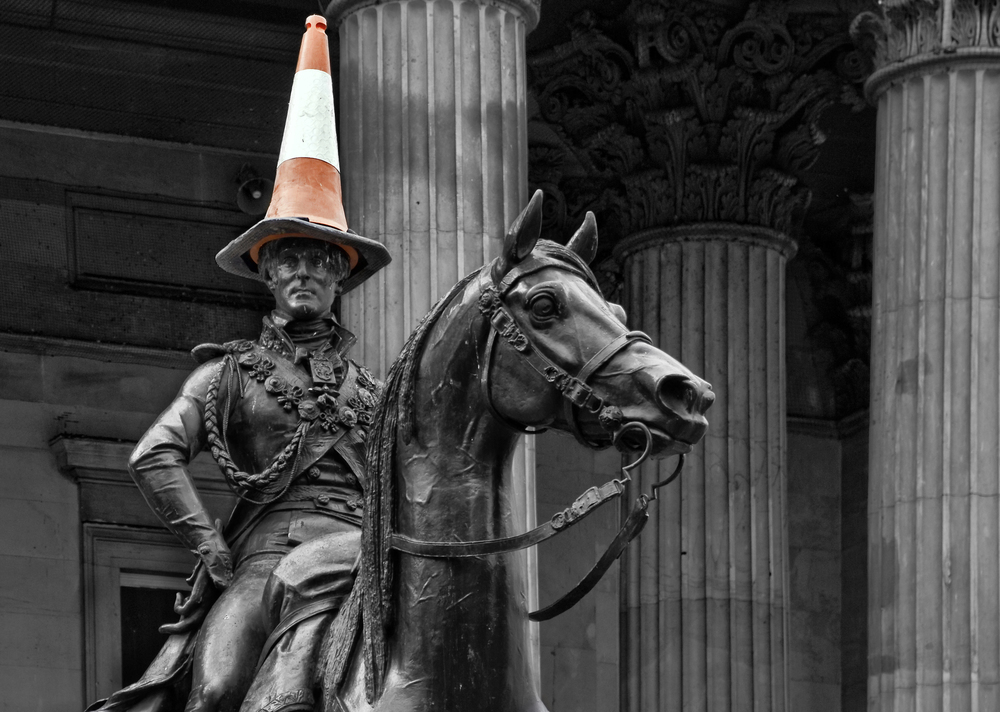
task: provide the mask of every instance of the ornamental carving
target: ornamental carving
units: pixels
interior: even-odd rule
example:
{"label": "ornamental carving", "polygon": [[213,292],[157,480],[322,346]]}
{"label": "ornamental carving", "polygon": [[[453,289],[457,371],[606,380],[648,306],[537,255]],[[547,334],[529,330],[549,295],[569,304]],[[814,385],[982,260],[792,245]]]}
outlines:
{"label": "ornamental carving", "polygon": [[814,163],[825,137],[817,122],[825,108],[840,100],[859,110],[865,106],[858,91],[866,67],[849,35],[848,17],[790,15],[782,2],[754,2],[744,14],[734,16],[713,3],[669,0],[634,0],[618,18],[604,22],[588,11],[574,18],[569,42],[529,57],[530,117],[530,182],[547,193],[544,230],[557,241],[578,225],[587,209],[597,212],[607,247],[618,238],[650,228],[718,221],[767,227],[788,234],[793,234],[811,198],[798,176]]}
{"label": "ornamental carving", "polygon": [[938,0],[883,0],[876,8],[859,14],[852,24],[851,33],[864,49],[872,69],[878,70],[899,62],[925,55],[947,54],[970,49],[1000,47],[1000,5],[993,0],[953,0],[949,3]]}
{"label": "ornamental carving", "polygon": [[811,296],[804,316],[810,350],[809,359],[824,372],[829,381],[833,398],[827,405],[828,411],[814,411],[804,405],[798,394],[791,393],[789,408],[794,414],[838,419],[866,409],[869,403],[869,367],[871,352],[873,197],[871,193],[853,193],[845,191],[820,214],[810,216],[810,240],[801,242],[797,261],[808,280]]}

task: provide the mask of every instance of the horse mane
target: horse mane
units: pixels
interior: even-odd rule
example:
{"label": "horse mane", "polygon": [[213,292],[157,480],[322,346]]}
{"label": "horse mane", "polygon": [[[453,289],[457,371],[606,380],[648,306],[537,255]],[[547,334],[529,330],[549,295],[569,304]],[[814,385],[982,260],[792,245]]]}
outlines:
{"label": "horse mane", "polygon": [[[320,656],[325,662],[324,686],[326,696],[334,695],[344,681],[360,631],[365,669],[365,692],[370,705],[380,696],[388,662],[388,642],[395,620],[394,584],[396,563],[388,544],[393,529],[396,499],[395,484],[395,464],[397,436],[410,440],[415,425],[413,401],[418,363],[430,332],[455,296],[481,273],[478,269],[465,277],[437,302],[411,334],[387,375],[375,410],[367,448],[367,469],[360,566],[354,586],[323,642]],[[578,272],[600,293],[597,281],[586,262],[574,252],[559,244],[539,239],[532,254],[543,261],[563,264]]]}
{"label": "horse mane", "polygon": [[419,359],[429,334],[451,300],[481,272],[476,270],[464,278],[436,303],[411,334],[387,375],[375,410],[367,448],[367,471],[361,545],[361,561],[357,579],[334,624],[324,641],[321,654],[327,665],[327,689],[330,693],[343,683],[360,629],[363,641],[362,652],[366,666],[365,681],[366,695],[370,704],[379,696],[388,662],[388,638],[395,620],[395,604],[393,594],[395,567],[388,543],[394,525],[395,489],[395,462],[397,434],[409,441],[413,433],[413,396]]}

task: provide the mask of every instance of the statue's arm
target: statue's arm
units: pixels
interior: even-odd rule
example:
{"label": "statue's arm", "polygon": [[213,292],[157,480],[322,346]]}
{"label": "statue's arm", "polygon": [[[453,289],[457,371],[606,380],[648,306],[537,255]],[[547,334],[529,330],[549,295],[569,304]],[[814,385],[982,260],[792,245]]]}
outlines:
{"label": "statue's arm", "polygon": [[205,405],[210,381],[220,367],[220,362],[216,360],[200,366],[186,381],[175,399],[160,415],[139,441],[129,460],[128,469],[146,501],[166,527],[186,546],[200,557],[213,581],[222,588],[229,584],[232,574],[231,559],[228,547],[207,511],[188,469],[188,464],[206,444],[206,433],[204,419]]}

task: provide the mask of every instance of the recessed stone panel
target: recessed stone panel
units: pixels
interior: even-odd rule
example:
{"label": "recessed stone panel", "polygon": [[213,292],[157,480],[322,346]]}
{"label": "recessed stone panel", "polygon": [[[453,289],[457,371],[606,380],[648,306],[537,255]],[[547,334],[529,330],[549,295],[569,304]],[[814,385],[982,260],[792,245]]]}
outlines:
{"label": "recessed stone panel", "polygon": [[212,208],[71,192],[68,197],[70,215],[68,245],[71,284],[78,288],[173,298],[192,301],[254,306],[266,306],[268,294],[262,286],[224,272],[215,264],[215,254],[231,240],[245,230],[253,220],[238,212]]}

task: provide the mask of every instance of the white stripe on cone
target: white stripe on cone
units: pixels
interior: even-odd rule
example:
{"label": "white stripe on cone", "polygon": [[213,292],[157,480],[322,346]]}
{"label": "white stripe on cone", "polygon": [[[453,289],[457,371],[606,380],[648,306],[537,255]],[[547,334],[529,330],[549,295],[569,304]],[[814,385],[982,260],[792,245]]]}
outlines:
{"label": "white stripe on cone", "polygon": [[290,96],[288,112],[278,160],[278,165],[292,158],[315,158],[330,164],[340,171],[338,147],[332,89],[332,77],[326,72],[315,69],[303,69],[295,73]]}

